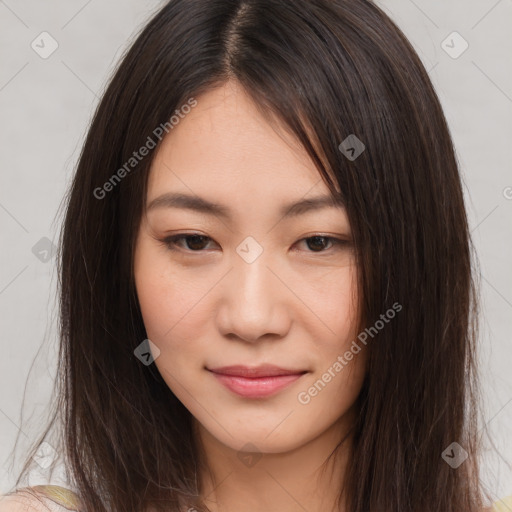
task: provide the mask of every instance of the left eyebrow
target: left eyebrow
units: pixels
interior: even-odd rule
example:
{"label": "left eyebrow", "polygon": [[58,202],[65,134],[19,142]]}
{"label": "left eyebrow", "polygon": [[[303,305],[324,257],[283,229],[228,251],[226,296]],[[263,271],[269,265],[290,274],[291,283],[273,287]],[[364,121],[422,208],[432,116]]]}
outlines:
{"label": "left eyebrow", "polygon": [[299,216],[310,212],[328,208],[334,208],[343,209],[345,205],[343,201],[339,198],[334,198],[327,195],[323,195],[307,199],[303,199],[284,206],[280,209],[280,217],[286,218]]}
{"label": "left eyebrow", "polygon": [[[229,221],[233,216],[231,210],[226,206],[206,199],[202,197],[181,193],[165,193],[152,200],[147,207],[147,211],[159,208],[181,208],[211,215],[215,215],[223,218]],[[340,199],[336,199],[328,195],[313,197],[314,198],[303,199],[283,205],[279,211],[279,216],[283,218],[295,217],[326,208],[333,208],[344,209],[344,202]]]}

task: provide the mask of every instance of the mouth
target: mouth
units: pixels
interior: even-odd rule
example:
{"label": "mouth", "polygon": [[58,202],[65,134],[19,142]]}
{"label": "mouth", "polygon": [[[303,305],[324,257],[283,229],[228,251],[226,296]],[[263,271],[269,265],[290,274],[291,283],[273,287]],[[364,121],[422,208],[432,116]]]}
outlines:
{"label": "mouth", "polygon": [[299,379],[309,371],[304,370],[282,368],[272,365],[262,365],[255,367],[251,367],[239,365],[214,368],[206,368],[217,380],[234,393],[245,398],[264,398],[272,395],[283,389]]}

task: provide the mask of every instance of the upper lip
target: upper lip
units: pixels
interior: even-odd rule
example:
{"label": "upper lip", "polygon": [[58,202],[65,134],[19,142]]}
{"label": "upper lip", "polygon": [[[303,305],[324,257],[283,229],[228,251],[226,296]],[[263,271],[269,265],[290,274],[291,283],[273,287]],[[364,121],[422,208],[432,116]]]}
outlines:
{"label": "upper lip", "polygon": [[302,374],[307,372],[305,370],[287,369],[268,364],[264,364],[257,366],[252,366],[236,365],[213,368],[208,368],[209,371],[220,374],[250,378],[251,377],[265,377]]}

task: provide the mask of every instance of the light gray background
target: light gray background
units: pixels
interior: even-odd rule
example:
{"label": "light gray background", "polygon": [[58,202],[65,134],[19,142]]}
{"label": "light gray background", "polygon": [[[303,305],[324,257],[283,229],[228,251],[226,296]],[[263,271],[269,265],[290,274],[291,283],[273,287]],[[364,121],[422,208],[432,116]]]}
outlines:
{"label": "light gray background", "polygon": [[[0,343],[0,493],[13,485],[13,474],[27,444],[33,440],[44,420],[54,375],[57,325],[55,256],[45,263],[32,250],[45,237],[57,243],[59,224],[58,209],[71,177],[91,116],[115,62],[150,15],[164,3],[153,0],[53,0],[0,0],[0,101],[1,115],[0,226],[1,230],[0,283],[1,338]],[[466,188],[467,207],[482,274],[481,365],[486,403],[486,419],[500,454],[486,450],[484,479],[496,498],[512,494],[512,442],[512,348],[509,336],[512,328],[512,195],[511,146],[512,78],[510,73],[512,0],[451,1],[395,0],[378,2],[409,37],[430,74],[444,108],[451,129]],[[45,30],[59,43],[56,51],[44,60],[30,46]],[[463,48],[452,32],[457,31],[470,46],[457,58],[453,58],[442,48],[450,44],[452,54]],[[22,429],[14,466],[10,457],[18,429]],[[22,418],[22,398],[26,392]]]}

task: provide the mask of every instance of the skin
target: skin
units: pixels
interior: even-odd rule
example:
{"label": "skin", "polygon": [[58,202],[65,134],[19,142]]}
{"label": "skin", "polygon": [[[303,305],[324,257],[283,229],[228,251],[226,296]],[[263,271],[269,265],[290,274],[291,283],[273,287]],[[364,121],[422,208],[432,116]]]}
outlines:
{"label": "skin", "polygon": [[[145,211],[136,243],[134,272],[138,296],[148,337],[161,351],[154,363],[174,394],[181,400],[194,418],[195,431],[204,451],[200,480],[207,506],[214,512],[332,511],[345,471],[351,438],[347,438],[337,456],[325,461],[348,430],[357,412],[354,405],[364,379],[367,355],[365,347],[306,404],[298,401],[298,394],[308,390],[346,352],[357,335],[357,276],[349,223],[344,208],[333,206],[286,219],[279,211],[283,204],[330,193],[308,155],[285,130],[278,130],[266,120],[237,83],[232,81],[197,98],[198,104],[166,135],[150,169],[147,203],[167,192],[181,192],[200,196],[223,205],[233,211],[230,219],[175,207],[159,207]],[[278,393],[264,399],[244,398],[227,389],[207,368],[237,364],[253,366],[266,363],[309,372]],[[251,264],[242,258],[236,249],[250,235],[264,251]],[[206,236],[207,240],[180,239],[171,250],[163,241],[167,236],[192,232]],[[345,240],[339,247],[332,239],[308,240],[313,235]],[[245,464],[241,454],[258,456]]]}

